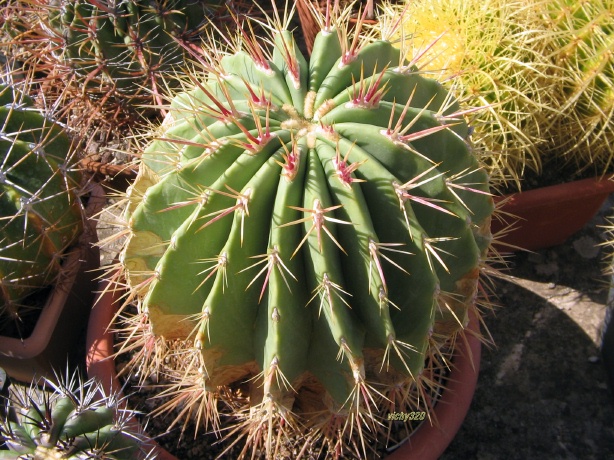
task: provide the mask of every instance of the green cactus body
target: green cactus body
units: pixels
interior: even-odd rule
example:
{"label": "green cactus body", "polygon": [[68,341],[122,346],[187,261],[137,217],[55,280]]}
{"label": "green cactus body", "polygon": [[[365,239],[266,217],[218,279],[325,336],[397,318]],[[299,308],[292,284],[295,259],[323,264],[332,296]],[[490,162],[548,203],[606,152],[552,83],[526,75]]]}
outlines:
{"label": "green cactus body", "polygon": [[614,2],[610,0],[558,0],[551,2],[545,2],[544,14],[546,24],[552,32],[557,51],[554,55],[557,64],[565,70],[564,78],[560,79],[562,93],[559,102],[562,107],[559,116],[555,118],[548,133],[554,139],[553,148],[558,154],[566,152],[570,160],[581,166],[596,167],[600,172],[612,167],[612,146],[614,139]]}
{"label": "green cactus body", "polygon": [[54,2],[49,15],[50,26],[65,40],[61,48],[64,58],[75,70],[85,85],[103,92],[117,91],[125,101],[135,106],[153,100],[152,95],[163,93],[166,88],[163,78],[177,68],[185,65],[186,48],[198,38],[213,11],[222,2],[206,2],[198,0],[163,0],[96,2],[77,0],[59,0]]}
{"label": "green cactus body", "polygon": [[[132,413],[119,407],[121,400],[113,395],[104,396],[100,384],[92,380],[84,382],[77,378],[73,377],[58,383],[47,380],[33,382],[32,387],[14,391],[9,400],[9,407],[14,415],[7,415],[5,420],[0,420],[0,432],[6,441],[7,450],[0,450],[0,459],[74,459],[99,458],[121,460],[131,460],[144,457],[141,444],[145,439],[141,434],[129,428],[128,421]],[[35,391],[34,384],[42,384],[48,387],[47,392]]]}
{"label": "green cactus body", "polygon": [[48,120],[34,108],[30,100],[20,95],[8,86],[0,86],[0,200],[0,293],[3,314],[14,319],[18,317],[20,303],[29,294],[52,283],[60,271],[63,252],[69,246],[74,243],[81,232],[83,223],[82,206],[75,191],[80,184],[80,173],[71,169],[71,141],[60,126]]}
{"label": "green cactus body", "polygon": [[[250,393],[253,410],[247,423],[251,430],[293,427],[293,414],[315,426],[320,416],[330,428],[339,417],[357,422],[370,414],[374,385],[383,396],[396,385],[420,384],[425,360],[466,325],[468,312],[474,306],[479,272],[490,243],[490,217],[494,207],[486,178],[466,141],[467,128],[451,95],[439,84],[421,76],[401,59],[399,51],[385,40],[350,47],[333,28],[318,35],[308,64],[288,32],[277,32],[270,61],[244,51],[225,57],[209,73],[197,78],[193,89],[175,96],[163,127],[145,150],[138,179],[130,189],[127,215],[131,235],[120,258],[127,278],[154,333],[167,341],[191,338],[199,372],[178,376],[178,387],[202,388],[214,395],[239,379],[253,377]],[[275,426],[273,419],[289,422]]]}

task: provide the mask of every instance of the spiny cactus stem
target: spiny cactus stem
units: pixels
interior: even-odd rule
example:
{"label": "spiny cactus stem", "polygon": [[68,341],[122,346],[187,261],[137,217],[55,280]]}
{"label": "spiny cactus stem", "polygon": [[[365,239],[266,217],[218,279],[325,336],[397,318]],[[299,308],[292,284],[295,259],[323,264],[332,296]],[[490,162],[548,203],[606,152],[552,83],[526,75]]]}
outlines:
{"label": "spiny cactus stem", "polygon": [[269,109],[272,104],[269,98],[267,98],[265,90],[263,86],[260,86],[259,90],[259,95],[255,92],[251,84],[243,77],[240,79],[247,89],[250,96],[250,100],[256,108],[265,108]]}
{"label": "spiny cactus stem", "polygon": [[[389,66],[387,64],[386,67],[381,71],[376,79],[369,79],[368,84],[364,76],[364,68],[362,65],[359,85],[357,85],[354,75],[352,75],[352,91],[351,100],[345,105],[349,108],[361,107],[369,109],[378,107],[381,100],[388,90],[388,82],[381,85],[382,80]],[[373,72],[375,75],[376,71]]]}
{"label": "spiny cactus stem", "polygon": [[286,153],[282,153],[282,158],[285,162],[277,162],[278,165],[282,167],[282,176],[284,176],[286,180],[291,181],[295,179],[298,172],[300,161],[300,150],[295,143],[294,138],[292,133],[291,143],[292,147],[290,151],[284,142],[283,147]]}
{"label": "spiny cactus stem", "polygon": [[246,189],[242,194],[226,184],[225,186],[230,192],[230,193],[211,188],[206,189],[208,190],[227,197],[236,198],[236,205],[202,216],[203,219],[214,216],[199,228],[199,231],[216,222],[228,215],[232,214],[237,210],[241,215],[241,245],[243,241],[243,234],[244,220],[245,216],[249,216],[249,210],[248,206],[250,197],[252,192],[251,188]]}
{"label": "spiny cactus stem", "polygon": [[450,127],[458,123],[463,121],[465,117],[472,114],[484,112],[486,110],[493,109],[494,105],[486,104],[476,107],[471,107],[464,109],[460,109],[448,114],[438,113],[434,115],[436,119]]}
{"label": "spiny cactus stem", "polygon": [[378,299],[379,306],[380,312],[384,312],[387,308],[389,311],[389,305],[391,305],[398,310],[401,311],[401,308],[389,299],[386,291],[383,286],[379,288]]}
{"label": "spiny cactus stem", "polygon": [[92,4],[99,9],[112,16],[115,17],[117,16],[117,11],[114,9],[110,8],[108,4],[99,0],[89,0],[91,4]]}
{"label": "spiny cactus stem", "polygon": [[457,215],[445,208],[435,203],[450,203],[444,200],[433,198],[429,198],[421,197],[417,195],[409,193],[410,190],[421,187],[425,184],[433,180],[437,179],[445,174],[442,172],[436,175],[431,176],[421,181],[417,181],[422,177],[437,167],[439,165],[434,165],[434,166],[423,172],[409,181],[402,185],[395,182],[392,184],[400,200],[404,203],[408,201],[411,201],[425,205],[442,212],[455,217],[459,217]]}
{"label": "spiny cactus stem", "polygon": [[364,179],[359,179],[354,176],[354,172],[368,160],[366,159],[352,163],[348,165],[347,161],[352,149],[355,144],[352,145],[347,151],[344,158],[342,160],[338,142],[336,148],[336,157],[332,160],[336,171],[336,175],[346,187],[351,187],[352,182],[364,182]]}
{"label": "spiny cactus stem", "polygon": [[[272,392],[277,392],[274,388],[283,388],[287,391],[291,391],[292,393],[296,393],[296,391],[284,375],[280,368],[279,360],[276,355],[271,361],[268,367],[261,373],[264,378],[264,387],[265,399],[274,400],[275,398],[272,394]],[[275,318],[273,318],[274,322]]]}
{"label": "spiny cactus stem", "polygon": [[295,89],[300,89],[301,85],[300,72],[300,68],[298,60],[296,57],[294,47],[294,41],[290,42],[287,40],[286,35],[282,31],[276,35],[280,37],[282,45],[281,53],[283,59],[286,64],[293,85]]}
{"label": "spiny cactus stem", "polygon": [[[367,453],[367,442],[369,437],[373,437],[377,430],[378,421],[374,414],[374,410],[377,410],[377,403],[374,395],[382,396],[376,389],[365,381],[363,373],[357,370],[353,370],[353,376],[355,384],[347,400],[342,409],[345,416],[342,429],[335,434],[340,438],[344,435],[352,436],[355,429],[361,445],[361,452]],[[372,434],[368,434],[365,428],[371,433]]]}
{"label": "spiny cactus stem", "polygon": [[442,291],[439,291],[437,295],[437,304],[439,311],[443,313],[444,309],[452,315],[457,323],[461,326],[463,326],[463,322],[461,320],[456,314],[451,304],[454,299],[450,294]]}
{"label": "spiny cactus stem", "polygon": [[273,74],[273,71],[269,64],[269,60],[265,54],[263,49],[260,45],[250,22],[248,22],[249,34],[244,27],[239,27],[239,30],[242,37],[242,45],[246,48],[247,52],[253,60],[258,68],[266,73]]}
{"label": "spiny cactus stem", "polygon": [[479,170],[470,170],[466,169],[456,174],[451,175],[450,177],[445,179],[445,183],[447,188],[454,196],[459,203],[467,210],[471,213],[473,213],[458,193],[458,191],[462,191],[480,194],[488,196],[494,196],[489,191],[477,189],[478,183],[465,182],[457,183],[456,181],[462,180],[464,178],[473,174]]}
{"label": "spiny cactus stem", "polygon": [[[431,135],[440,131],[449,129],[450,125],[441,125],[425,129],[406,135],[394,136],[394,133],[390,138],[405,145],[411,142]],[[404,131],[409,129],[410,125],[407,125]]]}
{"label": "spiny cactus stem", "polygon": [[[176,202],[168,206],[163,210],[158,212],[166,212],[175,210],[183,207],[190,206],[195,205],[193,204],[203,205],[206,203],[210,195],[210,190],[205,190],[199,193],[197,193],[192,199]],[[148,198],[145,195],[144,199]]]}
{"label": "spiny cactus stem", "polygon": [[190,76],[190,80],[212,101],[215,106],[215,108],[205,102],[202,103],[203,109],[215,118],[223,122],[230,122],[241,116],[237,110],[226,86],[219,81],[220,77],[215,75],[219,82],[219,87],[223,93],[227,105],[226,105],[210,92],[211,91],[194,76]]}
{"label": "spiny cactus stem", "polygon": [[256,124],[257,135],[251,133],[243,124],[240,120],[233,117],[232,121],[245,135],[248,141],[237,140],[233,140],[237,145],[248,151],[253,155],[257,154],[267,142],[276,136],[276,134],[271,132],[270,128],[269,107],[267,105],[267,110],[264,127],[263,128],[261,119],[254,112],[254,120]]}
{"label": "spiny cactus stem", "polygon": [[412,380],[416,381],[416,376],[414,376],[406,360],[408,352],[415,353],[420,353],[418,349],[410,344],[401,341],[391,334],[388,337],[384,353],[380,367],[380,373],[386,366],[386,371],[388,371],[390,364],[390,354],[393,349],[399,358],[405,370]]}
{"label": "spiny cactus stem", "polygon": [[453,256],[453,254],[435,246],[436,243],[454,240],[456,238],[448,237],[440,237],[436,238],[430,237],[423,235],[423,245],[427,252],[427,256],[431,270],[434,270],[434,265],[433,267],[431,256],[433,256],[440,264],[444,268],[446,272],[450,273],[449,269],[443,260],[439,253],[440,252],[444,253],[448,255]]}
{"label": "spiny cactus stem", "polygon": [[320,297],[319,313],[320,315],[326,303],[332,313],[335,303],[334,298],[338,298],[349,308],[351,308],[348,302],[341,294],[351,297],[351,294],[343,290],[339,284],[335,283],[330,279],[328,274],[324,273],[322,276],[322,280],[318,286],[313,290],[314,294],[308,302],[307,304],[311,303],[316,297]]}
{"label": "spiny cactus stem", "polygon": [[222,272],[223,279],[222,290],[228,285],[227,279],[227,275],[226,270],[228,262],[228,257],[226,252],[224,252],[218,256],[214,258],[210,258],[206,259],[200,261],[200,263],[213,263],[212,266],[198,273],[198,275],[202,275],[209,272],[200,284],[195,288],[194,292],[201,288],[212,276],[216,276],[218,271]]}
{"label": "spiny cactus stem", "polygon": [[488,196],[494,196],[491,192],[485,190],[481,190],[473,186],[476,186],[480,184],[476,182],[468,183],[456,183],[456,181],[464,178],[471,175],[481,170],[477,169],[469,170],[468,168],[458,172],[460,173],[453,174],[448,178],[446,180],[446,185],[449,187],[467,191],[474,193],[482,194]]}
{"label": "spiny cactus stem", "polygon": [[[410,130],[413,125],[420,120],[421,116],[426,112],[428,107],[436,96],[434,94],[431,100],[415,115],[416,116],[405,125],[404,124],[408,111],[411,107],[413,98],[417,87],[414,87],[394,127],[392,125],[394,117],[396,113],[396,101],[393,101],[387,130],[382,130],[381,133],[396,143],[397,141],[403,144],[413,139],[405,136],[405,133]],[[446,125],[437,125],[434,131],[425,134],[425,136],[435,133],[442,129],[446,129]],[[418,135],[424,131],[418,131],[413,135]]]}
{"label": "spiny cactus stem", "polygon": [[361,30],[368,13],[368,9],[365,9],[362,15],[359,15],[359,19],[353,31],[354,35],[351,44],[347,45],[348,44],[348,40],[341,40],[342,46],[345,48],[342,55],[339,65],[341,67],[348,65],[356,59],[360,51],[361,47]]}

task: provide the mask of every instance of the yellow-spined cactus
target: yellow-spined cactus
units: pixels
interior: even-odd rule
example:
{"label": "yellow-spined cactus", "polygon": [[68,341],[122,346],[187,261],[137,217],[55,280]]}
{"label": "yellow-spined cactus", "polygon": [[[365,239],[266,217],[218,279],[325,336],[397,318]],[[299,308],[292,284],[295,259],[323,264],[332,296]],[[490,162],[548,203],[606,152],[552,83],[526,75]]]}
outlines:
{"label": "yellow-spined cactus", "polygon": [[545,29],[539,13],[543,7],[541,0],[416,0],[400,6],[385,6],[384,11],[385,23],[397,21],[401,7],[406,9],[401,27],[396,34],[398,42],[405,42],[404,47],[409,49],[409,59],[415,59],[419,68],[455,90],[466,108],[485,107],[471,115],[470,125],[474,128],[473,141],[484,153],[483,157],[492,174],[510,184],[515,182],[519,188],[526,168],[539,172],[541,165],[540,148],[547,142],[542,129],[558,110],[557,99],[561,70],[551,58],[555,48],[551,33]]}
{"label": "yellow-spined cactus", "polygon": [[564,78],[559,79],[560,93],[558,114],[549,125],[548,134],[551,139],[551,151],[571,162],[577,170],[594,168],[597,173],[610,170],[613,162],[614,148],[614,0],[550,0],[544,3],[544,11],[542,15],[544,26],[550,30],[555,50],[552,58],[556,65],[564,69]]}

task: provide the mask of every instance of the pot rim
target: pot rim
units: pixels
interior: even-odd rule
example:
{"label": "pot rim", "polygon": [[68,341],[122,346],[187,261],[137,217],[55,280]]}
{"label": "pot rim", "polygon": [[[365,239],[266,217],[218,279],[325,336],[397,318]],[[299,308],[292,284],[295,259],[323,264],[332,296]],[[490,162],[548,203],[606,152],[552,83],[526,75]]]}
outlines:
{"label": "pot rim", "polygon": [[[58,327],[67,327],[63,323],[74,314],[78,316],[89,309],[94,296],[92,290],[95,285],[93,271],[100,267],[99,249],[94,245],[97,241],[96,224],[93,218],[102,208],[105,202],[104,191],[98,183],[90,183],[85,191],[90,193],[85,210],[85,220],[82,233],[76,244],[67,251],[60,275],[60,282],[54,286],[41,309],[41,313],[30,335],[24,338],[11,337],[0,335],[0,364],[13,379],[26,382],[31,380],[36,376],[47,374],[52,377],[52,361],[60,352],[64,353],[60,345],[48,350],[57,337],[66,344],[66,337],[56,331]],[[65,313],[66,306],[70,306],[71,313]],[[83,322],[88,317],[81,315]]]}

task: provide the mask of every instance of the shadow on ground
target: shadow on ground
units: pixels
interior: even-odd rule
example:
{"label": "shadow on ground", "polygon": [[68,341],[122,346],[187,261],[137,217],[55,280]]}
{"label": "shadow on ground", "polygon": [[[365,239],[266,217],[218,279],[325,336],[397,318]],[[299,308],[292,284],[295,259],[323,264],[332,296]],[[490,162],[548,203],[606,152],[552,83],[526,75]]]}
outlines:
{"label": "shadow on ground", "polygon": [[520,254],[513,258],[509,279],[496,281],[495,287],[501,307],[486,320],[497,348],[483,348],[480,376],[471,408],[459,433],[442,457],[443,460],[470,459],[599,459],[614,458],[614,399],[607,385],[606,371],[600,358],[599,346],[607,293],[606,279],[601,273],[603,257],[595,247],[604,232],[599,228],[603,213],[564,245],[531,254]]}

